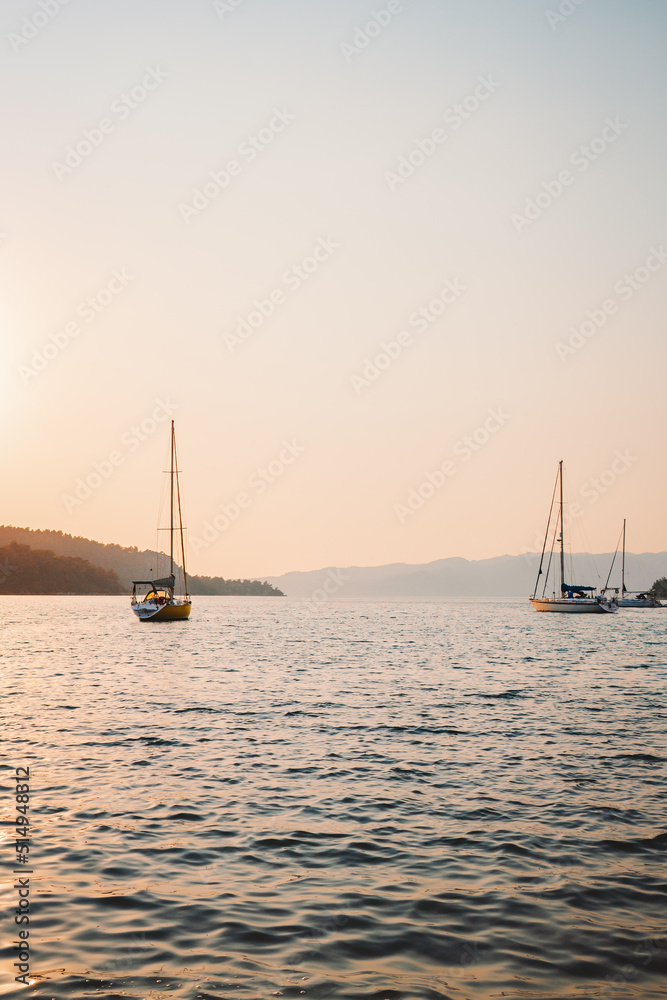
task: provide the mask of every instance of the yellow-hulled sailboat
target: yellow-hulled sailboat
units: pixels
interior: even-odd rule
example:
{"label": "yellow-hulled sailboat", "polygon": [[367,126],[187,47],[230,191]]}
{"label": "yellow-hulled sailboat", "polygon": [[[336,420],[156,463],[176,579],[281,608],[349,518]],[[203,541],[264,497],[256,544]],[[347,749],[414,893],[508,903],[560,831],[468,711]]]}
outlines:
{"label": "yellow-hulled sailboat", "polygon": [[[183,528],[182,522],[180,489],[174,425],[172,420],[171,425],[170,478],[170,574],[164,578],[145,581],[134,581],[131,602],[132,610],[141,621],[163,621],[186,620],[190,615],[192,604],[188,589]],[[184,587],[184,595],[181,599],[174,596],[175,587],[174,536],[177,531],[180,541]],[[175,525],[175,516],[177,510],[178,526]],[[142,594],[142,588],[148,588],[146,592]]]}

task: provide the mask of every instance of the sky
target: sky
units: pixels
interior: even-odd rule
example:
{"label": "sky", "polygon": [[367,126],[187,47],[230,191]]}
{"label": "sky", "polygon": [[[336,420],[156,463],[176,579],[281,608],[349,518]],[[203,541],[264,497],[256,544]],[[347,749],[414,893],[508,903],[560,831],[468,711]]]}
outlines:
{"label": "sky", "polygon": [[661,0],[287,0],[115,0],[5,0],[0,11],[3,197],[0,207],[0,412],[3,417],[1,523],[66,532],[126,546],[154,547],[171,419],[176,425],[190,571],[210,575],[253,577],[322,567],[489,557],[540,549],[558,460],[565,461],[573,550],[612,551],[625,516],[630,551],[665,551],[665,291],[667,280],[665,116],[667,8]]}

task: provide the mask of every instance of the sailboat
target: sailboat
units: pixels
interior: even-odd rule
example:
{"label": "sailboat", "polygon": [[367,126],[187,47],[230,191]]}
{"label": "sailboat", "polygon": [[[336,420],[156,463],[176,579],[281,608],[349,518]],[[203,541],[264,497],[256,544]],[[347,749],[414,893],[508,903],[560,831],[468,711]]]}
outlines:
{"label": "sailboat", "polygon": [[[563,469],[563,462],[560,461],[549,514],[542,553],[533,595],[530,600],[535,610],[539,612],[578,613],[594,613],[598,614],[611,613],[617,611],[617,604],[602,595],[594,595],[595,587],[565,583],[564,532]],[[544,562],[544,558],[551,525],[554,502],[558,485],[560,511],[556,518],[555,531],[559,529],[558,541],[560,548],[560,596],[545,597],[545,593],[553,554],[553,546],[550,554],[542,594],[538,598],[537,593]]]}
{"label": "sailboat", "polygon": [[[622,533],[622,558],[621,581],[620,595],[617,587],[615,590],[616,596],[613,601],[621,608],[661,608],[665,606],[658,601],[653,593],[649,591],[627,591],[625,584],[625,565],[626,543],[626,519],[624,519]],[[615,553],[609,575],[610,577],[613,567],[616,553]]]}
{"label": "sailboat", "polygon": [[[174,421],[171,421],[170,478],[170,528],[170,571],[167,577],[145,581],[133,581],[131,605],[133,611],[141,621],[170,621],[187,619],[190,615],[192,604],[187,590],[188,586],[185,562],[185,551],[181,509],[181,500],[175,436]],[[184,583],[184,597],[178,598],[174,597],[175,587],[174,535],[179,535]],[[178,526],[174,526],[177,512]]]}

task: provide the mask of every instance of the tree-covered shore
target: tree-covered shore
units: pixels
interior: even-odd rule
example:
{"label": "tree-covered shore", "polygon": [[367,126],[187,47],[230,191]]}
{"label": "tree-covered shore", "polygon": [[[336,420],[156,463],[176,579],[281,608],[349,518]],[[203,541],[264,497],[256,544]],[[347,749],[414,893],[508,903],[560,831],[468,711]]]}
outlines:
{"label": "tree-covered shore", "polygon": [[[149,579],[152,567],[156,570],[165,560],[164,554],[115,544],[106,544],[56,531],[31,529],[0,525],[0,594],[122,594],[129,593],[134,579]],[[224,578],[191,576],[188,583],[191,594],[199,596],[284,596],[283,592],[264,581],[244,579],[228,580]]]}

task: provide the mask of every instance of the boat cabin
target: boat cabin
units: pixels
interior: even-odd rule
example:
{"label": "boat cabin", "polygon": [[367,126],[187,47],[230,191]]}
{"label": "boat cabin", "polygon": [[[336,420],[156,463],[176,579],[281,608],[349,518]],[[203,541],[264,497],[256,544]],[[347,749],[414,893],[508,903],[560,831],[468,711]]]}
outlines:
{"label": "boat cabin", "polygon": [[591,592],[595,590],[595,588],[590,586],[574,585],[562,583],[561,588],[561,593],[565,595],[568,599],[579,598],[583,598],[588,596],[587,592]]}
{"label": "boat cabin", "polygon": [[[133,581],[132,604],[152,602],[159,605],[167,604],[172,602],[174,596],[175,578],[173,575],[169,577],[152,581]],[[147,592],[143,593],[136,588],[148,588]]]}

